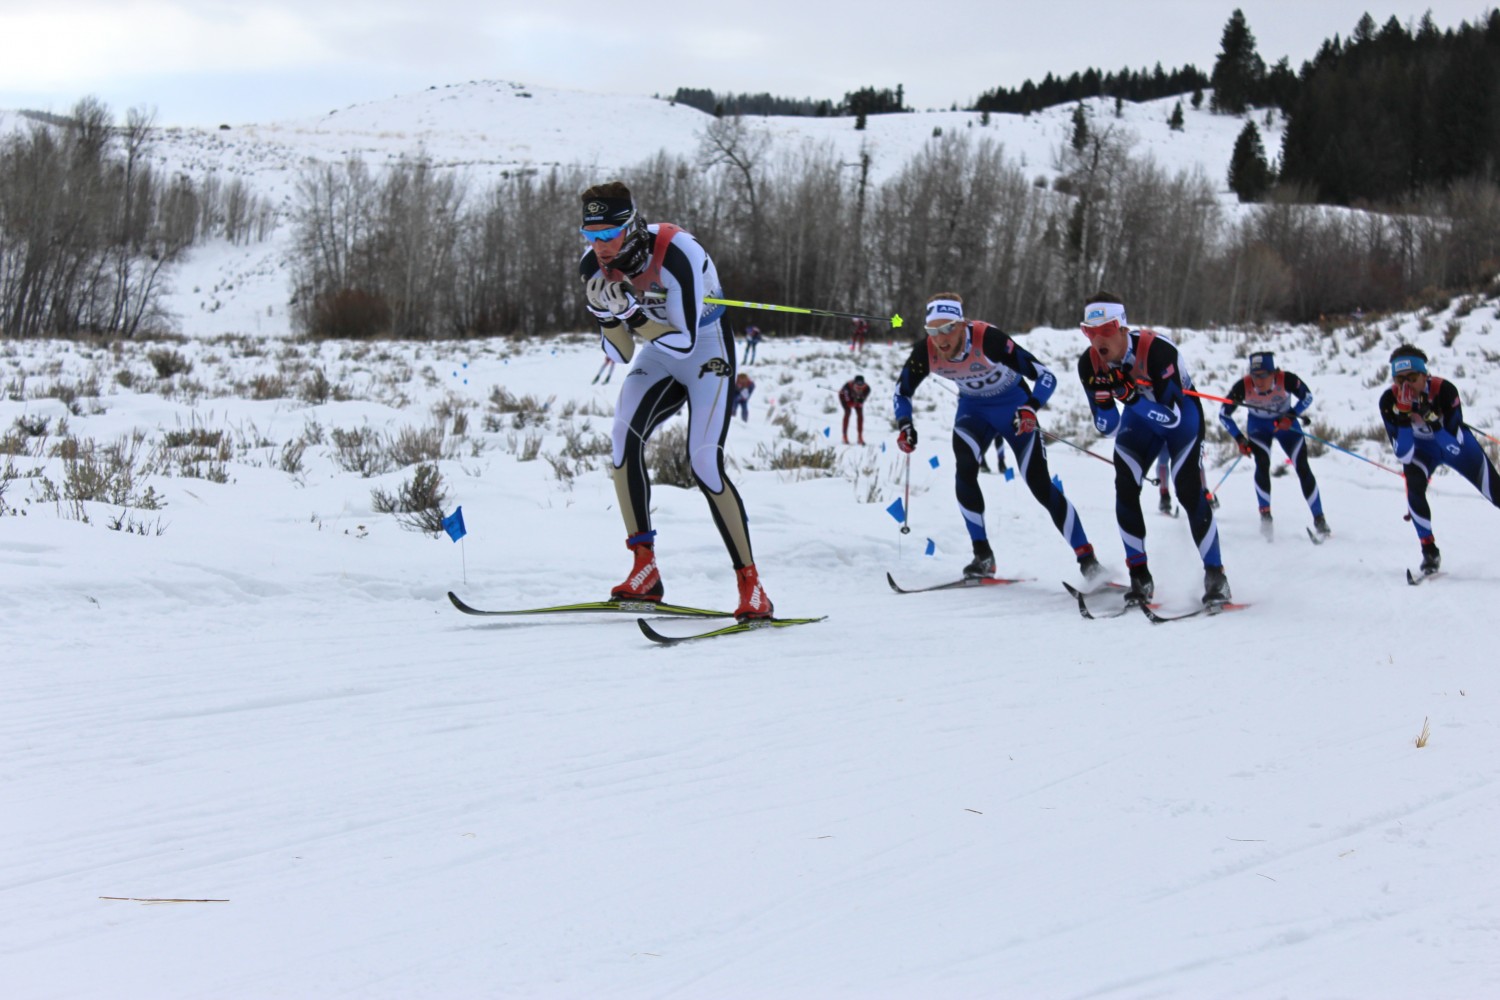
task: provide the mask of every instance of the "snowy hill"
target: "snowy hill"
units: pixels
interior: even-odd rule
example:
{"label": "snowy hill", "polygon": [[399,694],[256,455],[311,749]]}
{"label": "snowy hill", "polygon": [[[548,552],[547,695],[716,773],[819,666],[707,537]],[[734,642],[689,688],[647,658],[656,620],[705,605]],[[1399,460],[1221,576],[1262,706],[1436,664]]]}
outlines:
{"label": "snowy hill", "polygon": [[[643,98],[531,87],[512,82],[478,80],[350,106],[317,118],[219,129],[181,128],[164,121],[153,154],[160,169],[201,177],[211,172],[243,180],[253,192],[288,210],[292,205],[297,176],[312,163],[338,163],[356,154],[374,168],[403,156],[426,155],[438,168],[455,170],[480,188],[503,172],[574,164],[597,168],[601,179],[663,151],[692,158],[710,116],[689,107]],[[772,149],[788,154],[807,144],[830,144],[845,163],[870,155],[872,179],[878,182],[896,173],[935,131],[973,130],[990,136],[1033,177],[1055,179],[1059,153],[1072,134],[1072,105],[1060,105],[1029,116],[991,115],[953,111],[869,116],[866,130],[856,131],[853,118],[748,117],[750,125],[771,135]],[[284,267],[291,227],[284,223],[270,241],[240,246],[213,244],[195,249],[187,262],[168,278],[173,291],[164,302],[186,336],[229,334],[279,335],[289,330],[286,306],[290,293]],[[1191,109],[1184,101],[1185,129],[1174,133],[1166,123],[1178,98],[1124,105],[1118,119],[1110,99],[1086,102],[1097,128],[1116,128],[1134,137],[1133,155],[1151,158],[1171,172],[1201,168],[1221,190],[1226,205],[1237,206],[1225,183],[1230,154],[1244,120]],[[24,125],[19,115],[0,111],[0,133]],[[1279,125],[1263,129],[1267,149],[1279,149]]]}
{"label": "snowy hill", "polygon": [[[630,565],[603,448],[619,383],[593,384],[601,356],[585,334],[527,342],[309,344],[279,336],[277,273],[225,248],[197,256],[180,295],[191,340],[117,345],[3,341],[0,641],[8,696],[0,706],[0,959],[9,993],[26,998],[187,997],[1489,997],[1500,991],[1494,896],[1500,861],[1500,701],[1484,623],[1500,595],[1500,514],[1453,474],[1438,475],[1431,491],[1446,575],[1416,589],[1403,580],[1418,550],[1374,411],[1391,346],[1412,339],[1461,385],[1470,423],[1500,431],[1494,299],[1340,328],[1172,331],[1203,390],[1222,393],[1262,345],[1313,385],[1315,432],[1348,447],[1313,460],[1335,536],[1314,548],[1294,476],[1274,478],[1276,541],[1260,538],[1249,471],[1210,429],[1226,568],[1245,611],[1158,627],[1137,616],[1086,623],[1059,583],[1077,578],[1071,553],[1019,480],[982,476],[1004,587],[897,596],[883,576],[914,586],[954,578],[969,549],[952,493],[951,395],[930,379],[917,396],[922,443],[910,464],[910,536],[885,511],[907,486],[887,413],[905,345],[881,342],[855,358],[844,345],[780,336],[762,344],[750,421],[734,423],[726,450],[777,612],[829,616],[820,624],[662,649],[645,641],[631,618],[480,619],[458,614],[445,592],[491,609],[600,598]],[[466,169],[647,154],[642,136],[608,133],[612,98],[471,84],[348,109],[312,122],[179,134],[161,155],[245,172],[264,191],[287,191],[299,163],[356,148],[398,155],[414,141]],[[661,484],[652,492],[668,598],[704,608],[733,600],[732,572],[699,493]],[[410,481],[414,456],[430,454],[469,526],[460,545],[404,529],[374,501]],[[1108,566],[1122,575],[1110,468],[1057,444],[1047,455]],[[1043,427],[1104,455],[1068,366],[1082,346],[1076,330],[1035,330],[1025,344],[1062,375]],[[1193,606],[1203,578],[1185,520],[1148,515],[1149,547],[1165,612]],[[1125,110],[1133,129],[1216,177],[1236,127],[1201,115],[1170,135],[1162,106]],[[1068,126],[1061,113],[990,124],[1041,173]],[[834,390],[858,371],[874,385],[863,446],[842,446]],[[885,151],[972,116],[872,117],[866,139]],[[690,147],[697,113],[661,104],[657,126]],[[769,120],[764,126],[855,143],[835,122]],[[65,489],[113,470],[99,501],[70,502]],[[552,120],[571,147],[537,140]]]}

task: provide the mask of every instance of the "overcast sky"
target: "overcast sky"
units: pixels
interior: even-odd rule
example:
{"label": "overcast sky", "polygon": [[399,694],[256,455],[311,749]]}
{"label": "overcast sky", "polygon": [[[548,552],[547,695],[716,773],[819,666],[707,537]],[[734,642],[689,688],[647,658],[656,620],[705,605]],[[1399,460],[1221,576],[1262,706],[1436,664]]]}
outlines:
{"label": "overcast sky", "polygon": [[[129,107],[153,107],[162,125],[245,124],[308,116],[433,86],[486,78],[608,93],[671,94],[678,86],[836,100],[860,86],[904,87],[908,104],[921,110],[967,104],[985,90],[1082,69],[1193,65],[1210,72],[1235,3],[1206,0],[990,0],[874,0],[846,5],[858,14],[838,14],[808,0],[760,0],[731,4],[661,0],[641,5],[548,3],[511,0],[0,0],[0,107],[65,111],[86,94],[102,98],[119,116]],[[1268,64],[1287,55],[1296,69],[1331,34],[1346,35],[1366,10],[1382,25],[1390,16],[1413,23],[1429,8],[1440,29],[1478,20],[1494,2],[1445,0],[1373,7],[1361,0],[1242,0],[1241,8]]]}

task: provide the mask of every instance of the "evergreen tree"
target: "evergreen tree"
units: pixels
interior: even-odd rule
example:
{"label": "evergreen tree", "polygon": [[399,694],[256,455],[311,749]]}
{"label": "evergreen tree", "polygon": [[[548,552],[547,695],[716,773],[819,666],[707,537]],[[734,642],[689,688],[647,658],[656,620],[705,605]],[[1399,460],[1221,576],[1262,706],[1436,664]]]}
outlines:
{"label": "evergreen tree", "polygon": [[1168,123],[1170,129],[1174,131],[1183,131],[1185,122],[1183,108],[1181,100],[1176,102]]}
{"label": "evergreen tree", "polygon": [[1071,147],[1076,152],[1081,153],[1087,145],[1090,136],[1085,109],[1081,103],[1076,105],[1072,115],[1073,129],[1071,139]]}
{"label": "evergreen tree", "polygon": [[1214,90],[1211,106],[1214,111],[1239,114],[1256,101],[1265,75],[1265,64],[1256,51],[1256,44],[1242,11],[1236,8],[1225,27],[1221,39],[1221,52],[1211,73],[1210,82]]}
{"label": "evergreen tree", "polygon": [[1258,202],[1272,184],[1274,176],[1267,162],[1259,130],[1253,120],[1247,122],[1237,138],[1231,158],[1228,174],[1228,185],[1241,202]]}

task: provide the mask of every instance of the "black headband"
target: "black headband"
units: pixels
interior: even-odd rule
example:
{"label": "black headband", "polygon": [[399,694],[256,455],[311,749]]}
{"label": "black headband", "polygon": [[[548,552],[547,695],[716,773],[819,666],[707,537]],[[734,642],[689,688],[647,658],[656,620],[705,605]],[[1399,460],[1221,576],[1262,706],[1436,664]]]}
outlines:
{"label": "black headband", "polygon": [[629,221],[634,212],[634,202],[630,197],[597,197],[583,200],[583,225],[599,224],[603,223],[615,225],[621,225]]}

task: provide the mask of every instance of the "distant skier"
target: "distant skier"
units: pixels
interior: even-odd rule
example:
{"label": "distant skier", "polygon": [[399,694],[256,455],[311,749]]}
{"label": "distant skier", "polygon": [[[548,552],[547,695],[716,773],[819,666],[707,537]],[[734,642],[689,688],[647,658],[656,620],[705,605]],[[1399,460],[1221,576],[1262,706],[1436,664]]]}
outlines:
{"label": "distant skier", "polygon": [[856,375],[842,386],[837,394],[843,410],[842,432],[843,444],[850,444],[848,433],[851,412],[857,415],[857,432],[858,444],[865,444],[863,436],[863,407],[871,392],[871,388],[866,382],[862,375]]}
{"label": "distant skier", "polygon": [[1047,508],[1056,527],[1072,548],[1085,579],[1103,572],[1074,507],[1050,477],[1037,414],[1056,389],[1055,375],[999,328],[987,323],[964,320],[961,296],[954,292],[942,292],[930,298],[926,307],[925,336],[917,341],[898,377],[893,408],[900,428],[897,447],[910,454],[918,440],[912,417],[911,396],[929,373],[952,380],[959,389],[952,441],[956,464],[955,489],[960,510],[971,538],[974,558],[962,571],[969,578],[993,576],[995,563],[984,520],[985,503],[978,479],[981,456],[997,433],[1007,441],[1016,457],[1018,469],[1037,501]]}
{"label": "distant skier", "polygon": [[1147,602],[1155,591],[1144,542],[1146,532],[1140,499],[1142,480],[1149,463],[1165,445],[1174,475],[1174,489],[1179,505],[1188,514],[1191,530],[1205,569],[1204,604],[1226,603],[1232,594],[1223,568],[1216,522],[1203,485],[1202,450],[1204,424],[1202,407],[1196,397],[1185,395],[1193,384],[1172,341],[1148,329],[1128,329],[1124,304],[1114,295],[1101,291],[1091,296],[1084,307],[1082,329],[1092,345],[1078,358],[1077,375],[1088,394],[1097,432],[1115,438],[1116,514],[1131,576],[1130,600]]}
{"label": "distant skier", "polygon": [[851,351],[857,353],[865,348],[870,325],[864,318],[855,318],[852,325],[851,338]]}
{"label": "distant skier", "polygon": [[[1279,443],[1296,470],[1304,497],[1314,518],[1314,531],[1323,537],[1331,533],[1322,508],[1319,488],[1310,466],[1306,440],[1300,428],[1300,419],[1314,401],[1308,386],[1296,374],[1276,368],[1272,352],[1262,351],[1249,355],[1249,374],[1234,384],[1226,395],[1233,402],[1222,405],[1219,418],[1243,455],[1253,455],[1255,466],[1254,478],[1263,535],[1269,540],[1272,536],[1271,491],[1271,450],[1273,440]],[[1247,409],[1246,432],[1242,434],[1233,416],[1234,410],[1242,403]]]}
{"label": "distant skier", "polygon": [[[731,330],[722,320],[724,307],[706,305],[704,298],[723,294],[714,262],[692,235],[669,223],[646,224],[625,184],[611,181],[583,191],[581,234],[588,244],[579,264],[589,310],[601,326],[603,352],[619,363],[632,363],[621,387],[612,433],[612,459],[616,489],[635,563],[627,579],[611,591],[616,599],[660,601],[665,591],[654,555],[655,530],[651,527],[650,482],[644,447],[654,430],[687,404],[689,415],[685,452],[735,569],[739,595],[736,618],[769,618],[774,610],[758,579],[742,500],[725,473],[723,447],[730,421],[735,354]],[[663,297],[647,299],[647,291],[663,293]]]}
{"label": "distant skier", "polygon": [[1428,374],[1426,353],[1405,343],[1394,350],[1389,361],[1393,383],[1379,398],[1379,412],[1397,459],[1404,467],[1407,501],[1412,522],[1421,543],[1421,573],[1436,573],[1440,567],[1440,551],[1435,543],[1427,494],[1428,481],[1440,465],[1448,465],[1471,483],[1490,503],[1500,506],[1496,469],[1464,422],[1459,392],[1453,381]]}
{"label": "distant skier", "polygon": [[755,383],[748,374],[742,372],[737,375],[735,383],[735,395],[732,407],[740,413],[743,422],[748,422],[749,401],[755,390]]}
{"label": "distant skier", "polygon": [[591,384],[608,384],[612,376],[615,364],[615,361],[611,357],[606,356],[599,370],[594,377]]}
{"label": "distant skier", "polygon": [[745,334],[745,346],[742,364],[748,364],[756,360],[758,347],[762,339],[762,333],[758,326],[751,324],[746,327]]}

